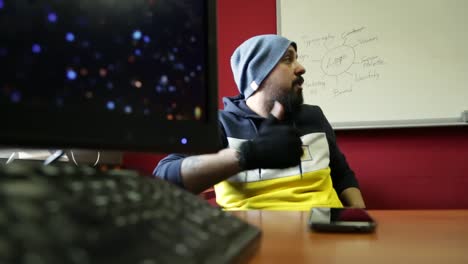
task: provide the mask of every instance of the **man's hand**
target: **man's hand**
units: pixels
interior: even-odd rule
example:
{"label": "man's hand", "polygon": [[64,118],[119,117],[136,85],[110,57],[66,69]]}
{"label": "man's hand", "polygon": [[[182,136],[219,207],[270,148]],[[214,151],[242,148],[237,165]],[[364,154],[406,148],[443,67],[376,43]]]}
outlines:
{"label": "man's hand", "polygon": [[350,187],[342,191],[340,195],[340,200],[342,201],[343,205],[347,207],[360,208],[366,208],[362,195],[359,189],[354,187]]}
{"label": "man's hand", "polygon": [[246,170],[258,168],[273,168],[278,169],[291,167],[299,164],[303,153],[302,148],[302,143],[299,131],[293,127],[281,124],[280,121],[284,115],[284,107],[278,102],[276,102],[269,116],[260,129],[257,137],[252,140],[246,141],[241,145],[239,153],[239,164],[242,170]]}

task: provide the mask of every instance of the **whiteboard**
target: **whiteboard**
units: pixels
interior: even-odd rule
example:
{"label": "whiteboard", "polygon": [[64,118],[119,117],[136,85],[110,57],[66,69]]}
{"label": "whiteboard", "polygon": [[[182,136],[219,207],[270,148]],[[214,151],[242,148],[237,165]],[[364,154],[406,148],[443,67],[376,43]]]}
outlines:
{"label": "whiteboard", "polygon": [[298,46],[299,61],[306,68],[305,81],[303,92],[305,103],[320,105],[334,128],[398,127],[452,125],[466,125],[468,111],[468,78],[468,1],[461,0],[282,0],[277,0],[278,33],[296,42]]}

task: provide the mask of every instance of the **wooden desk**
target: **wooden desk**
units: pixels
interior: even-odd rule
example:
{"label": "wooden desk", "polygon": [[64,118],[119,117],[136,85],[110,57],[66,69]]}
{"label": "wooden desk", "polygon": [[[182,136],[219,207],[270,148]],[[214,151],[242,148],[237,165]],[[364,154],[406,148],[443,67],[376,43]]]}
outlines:
{"label": "wooden desk", "polygon": [[379,223],[374,234],[344,234],[316,233],[309,230],[307,223],[309,212],[265,211],[238,211],[232,213],[250,223],[261,228],[263,232],[259,248],[250,259],[250,263],[360,263],[390,263],[394,264],[407,263],[468,263],[468,210],[369,210],[370,215]]}

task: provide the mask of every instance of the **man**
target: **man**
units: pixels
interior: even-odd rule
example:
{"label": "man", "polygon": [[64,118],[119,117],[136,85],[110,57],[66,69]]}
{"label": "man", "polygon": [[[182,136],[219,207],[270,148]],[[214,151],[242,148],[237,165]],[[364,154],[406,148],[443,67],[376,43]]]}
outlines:
{"label": "man", "polygon": [[340,207],[345,206],[365,208],[364,202],[353,172],[349,167],[344,156],[337,146],[333,130],[319,107],[303,104],[302,89],[304,68],[297,60],[297,44],[279,35],[260,35],[247,40],[236,49],[231,58],[231,66],[240,94],[235,97],[223,97],[225,107],[219,114],[221,141],[224,148],[217,153],[193,156],[172,154],[160,161],[154,172],[156,176],[172,182],[196,194],[214,185],[218,204],[227,210],[242,209],[297,210],[308,210],[314,206]]}

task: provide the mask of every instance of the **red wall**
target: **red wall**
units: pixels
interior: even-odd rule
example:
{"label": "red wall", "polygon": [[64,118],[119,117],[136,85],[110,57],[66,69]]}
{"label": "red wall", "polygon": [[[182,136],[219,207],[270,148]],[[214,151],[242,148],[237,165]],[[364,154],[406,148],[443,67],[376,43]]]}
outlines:
{"label": "red wall", "polygon": [[[416,128],[337,131],[338,141],[350,164],[356,173],[368,208],[468,208],[468,166],[468,127],[447,127],[443,128]],[[229,59],[236,46],[249,37],[257,34],[276,33],[276,0],[239,0],[235,1],[219,0],[218,5],[218,24],[219,102],[222,109],[221,97],[237,94],[237,89],[232,77],[229,63]],[[139,169],[145,173],[150,173],[158,161],[164,155],[155,155],[127,153],[124,156],[124,163],[127,167]]]}
{"label": "red wall", "polygon": [[218,2],[218,55],[219,77],[219,107],[223,108],[221,98],[224,96],[229,96],[238,94],[237,87],[232,76],[232,72],[230,66],[230,57],[237,46],[250,37],[259,34],[276,34],[276,7],[275,0],[259,0],[249,1],[245,0],[235,1],[224,1],[222,0]]}

